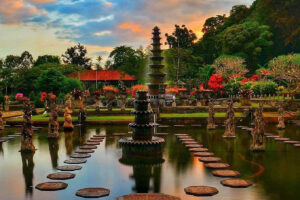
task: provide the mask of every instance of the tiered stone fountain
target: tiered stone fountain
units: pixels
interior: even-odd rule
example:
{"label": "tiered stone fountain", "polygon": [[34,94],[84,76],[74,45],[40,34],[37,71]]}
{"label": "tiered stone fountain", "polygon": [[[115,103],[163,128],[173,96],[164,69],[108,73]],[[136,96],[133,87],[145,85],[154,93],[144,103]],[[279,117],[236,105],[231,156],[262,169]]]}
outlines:
{"label": "tiered stone fountain", "polygon": [[152,40],[153,40],[152,46],[153,46],[152,50],[153,56],[150,58],[152,63],[150,66],[151,73],[150,71],[149,75],[150,79],[150,83],[148,84],[149,90],[149,97],[151,101],[151,103],[153,107],[157,107],[163,103],[164,101],[164,97],[165,93],[166,85],[164,81],[166,75],[163,71],[164,65],[162,64],[162,60],[165,59],[161,56],[161,52],[162,53],[160,40],[161,40],[159,27],[158,29],[157,25],[153,30],[153,36]]}
{"label": "tiered stone fountain", "polygon": [[152,111],[148,110],[148,105],[150,101],[147,97],[147,91],[137,91],[136,98],[134,102],[135,111],[131,111],[135,116],[135,121],[128,125],[133,129],[133,133],[132,137],[120,139],[119,144],[122,146],[123,154],[122,160],[129,156],[130,158],[135,157],[148,159],[157,158],[162,158],[162,145],[165,141],[161,138],[153,136],[153,130],[154,124],[150,123],[150,116],[152,113]]}

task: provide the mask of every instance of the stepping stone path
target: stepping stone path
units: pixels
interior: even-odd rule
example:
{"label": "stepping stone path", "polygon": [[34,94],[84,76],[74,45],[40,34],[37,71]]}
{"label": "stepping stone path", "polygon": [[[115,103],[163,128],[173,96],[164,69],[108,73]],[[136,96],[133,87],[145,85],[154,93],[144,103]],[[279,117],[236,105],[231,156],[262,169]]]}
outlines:
{"label": "stepping stone path", "polygon": [[97,146],[91,145],[84,145],[79,147],[81,149],[97,149]]}
{"label": "stepping stone path", "polygon": [[212,196],[217,194],[218,192],[218,190],[216,188],[208,186],[190,186],[186,188],[184,188],[185,193],[190,195],[199,196]]}
{"label": "stepping stone path", "polygon": [[87,198],[96,198],[108,196],[110,194],[110,190],[103,188],[85,188],[78,190],[76,193],[77,196]]}
{"label": "stepping stone path", "polygon": [[200,157],[198,160],[202,162],[217,162],[221,161],[221,158],[217,157]]}
{"label": "stepping stone path", "polygon": [[295,147],[300,147],[300,144],[294,144]]}
{"label": "stepping stone path", "polygon": [[85,163],[88,161],[85,159],[67,159],[69,160],[65,160],[64,163],[69,164],[80,164]]}
{"label": "stepping stone path", "polygon": [[194,139],[190,138],[182,138],[184,139],[179,139],[181,142],[186,141],[196,141]]}
{"label": "stepping stone path", "polygon": [[128,133],[114,133],[111,135],[116,136],[124,136]]}
{"label": "stepping stone path", "polygon": [[71,179],[75,177],[75,174],[67,172],[60,172],[56,173],[53,173],[48,175],[47,178],[55,180],[64,180]]}
{"label": "stepping stone path", "polygon": [[205,163],[204,166],[208,168],[217,169],[225,169],[230,167],[230,165],[226,163]]}
{"label": "stepping stone path", "polygon": [[193,154],[194,156],[199,157],[209,157],[214,156],[214,153],[210,152],[197,152]]}
{"label": "stepping stone path", "polygon": [[136,194],[131,194],[116,198],[115,200],[180,200],[180,198],[173,196],[168,195],[160,193],[138,193]]}
{"label": "stepping stone path", "polygon": [[274,138],[274,140],[279,141],[286,141],[291,139],[287,138],[277,137],[279,138]]}
{"label": "stepping stone path", "polygon": [[268,138],[279,138],[281,136],[273,135],[268,135],[264,137]]}
{"label": "stepping stone path", "polygon": [[252,182],[248,181],[250,180],[240,179],[225,179],[227,180],[223,180],[222,179],[221,184],[228,187],[239,188],[244,188],[248,187],[252,185]]}
{"label": "stepping stone path", "polygon": [[199,143],[195,141],[194,141],[183,141],[182,143],[186,145],[194,145]]}
{"label": "stepping stone path", "polygon": [[194,152],[206,152],[209,150],[206,148],[190,148],[189,151]]}
{"label": "stepping stone path", "polygon": [[46,191],[53,191],[62,190],[66,188],[67,188],[68,184],[61,182],[43,182],[45,183],[41,183],[37,185],[36,186],[35,188],[39,190]]}
{"label": "stepping stone path", "polygon": [[236,177],[240,176],[240,173],[238,171],[230,170],[216,170],[212,171],[212,173],[214,176],[223,177]]}
{"label": "stepping stone path", "polygon": [[84,154],[89,153],[94,153],[94,150],[90,149],[78,149],[74,151],[76,152],[74,153],[80,153]]}
{"label": "stepping stone path", "polygon": [[62,166],[58,166],[56,169],[62,171],[73,171],[82,169],[82,167],[78,165],[66,165]]}
{"label": "stepping stone path", "polygon": [[103,140],[104,139],[96,138],[92,138],[86,141],[89,142],[102,142]]}
{"label": "stepping stone path", "polygon": [[74,158],[88,158],[92,156],[89,154],[80,154],[76,153],[74,154],[73,154],[69,157]]}

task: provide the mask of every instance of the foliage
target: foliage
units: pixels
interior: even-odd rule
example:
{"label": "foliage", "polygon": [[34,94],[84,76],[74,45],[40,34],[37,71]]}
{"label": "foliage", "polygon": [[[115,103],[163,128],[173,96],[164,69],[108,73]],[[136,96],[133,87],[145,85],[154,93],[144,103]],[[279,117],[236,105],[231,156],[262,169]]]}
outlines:
{"label": "foliage", "polygon": [[63,86],[62,91],[65,95],[66,94],[74,90],[74,89],[77,90],[82,90],[82,85],[80,81],[76,79],[70,78],[65,77],[63,81]]}
{"label": "foliage", "polygon": [[85,69],[90,69],[91,65],[90,61],[92,60],[85,55],[87,55],[87,51],[85,47],[79,43],[79,44],[69,48],[66,51],[62,56],[63,58],[63,62],[66,64],[71,64],[79,66]]}
{"label": "foliage", "polygon": [[167,34],[165,34],[167,42],[165,43],[168,44],[170,48],[178,48],[187,49],[192,47],[193,45],[193,43],[197,38],[196,34],[191,30],[187,30],[189,29],[184,25],[183,25],[180,27],[179,25],[175,25],[175,30],[171,35]]}
{"label": "foliage", "polygon": [[198,74],[200,82],[205,84],[207,85],[209,79],[213,72],[213,68],[209,65],[205,65],[201,67],[200,66]]}
{"label": "foliage", "polygon": [[243,74],[247,73],[247,69],[245,67],[245,62],[243,58],[235,56],[221,55],[223,56],[221,56],[215,60],[212,66],[214,68],[215,68],[216,73],[222,75],[222,76],[227,78],[232,75],[237,74],[239,73],[243,75]]}
{"label": "foliage", "polygon": [[276,58],[275,58],[269,62],[270,74],[272,76],[277,79],[282,80],[287,80],[289,83],[289,87],[293,84],[297,84],[295,85],[299,87],[300,81],[300,54],[290,54],[288,55],[280,56]]}
{"label": "foliage", "polygon": [[272,95],[276,93],[278,88],[278,85],[273,81],[262,81],[258,82],[255,82],[252,87],[253,88],[251,88],[254,94],[257,95],[267,95],[271,94]]}
{"label": "foliage", "polygon": [[0,104],[3,104],[5,102],[5,98],[3,93],[1,91],[0,94]]}
{"label": "foliage", "polygon": [[[112,63],[109,67],[111,69],[117,69],[125,72],[131,75],[134,75],[140,82],[144,82],[146,66],[149,52],[147,52],[147,49],[143,49],[141,46],[139,49],[135,50],[133,48],[126,46],[120,46],[113,49],[113,50],[108,57],[112,59]],[[108,66],[104,67],[108,68]]]}
{"label": "foliage", "polygon": [[36,108],[40,108],[44,107],[44,104],[41,100],[41,93],[39,93],[39,94],[35,96],[34,100],[34,104]]}
{"label": "foliage", "polygon": [[37,66],[48,63],[60,64],[60,58],[58,56],[48,55],[44,55],[42,56],[38,56],[37,60],[34,62],[34,66]]}

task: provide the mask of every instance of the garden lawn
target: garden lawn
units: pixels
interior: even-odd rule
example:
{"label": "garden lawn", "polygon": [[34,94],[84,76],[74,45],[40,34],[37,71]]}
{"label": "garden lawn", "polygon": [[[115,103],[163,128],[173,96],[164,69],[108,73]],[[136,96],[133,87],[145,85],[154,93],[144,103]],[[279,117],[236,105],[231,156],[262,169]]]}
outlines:
{"label": "garden lawn", "polygon": [[[208,113],[161,113],[160,116],[162,118],[185,118],[202,117],[207,117],[209,116]],[[217,113],[216,112],[215,117],[226,117],[226,113]],[[243,117],[245,116],[241,113],[235,113],[235,117]]]}

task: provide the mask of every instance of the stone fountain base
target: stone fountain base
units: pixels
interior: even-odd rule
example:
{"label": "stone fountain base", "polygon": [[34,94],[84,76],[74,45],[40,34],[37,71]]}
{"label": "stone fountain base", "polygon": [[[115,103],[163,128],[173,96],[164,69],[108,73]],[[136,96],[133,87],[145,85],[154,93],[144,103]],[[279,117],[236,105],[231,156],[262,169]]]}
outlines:
{"label": "stone fountain base", "polygon": [[122,147],[123,158],[128,156],[132,158],[143,158],[151,160],[160,157],[162,157],[162,146],[165,142],[166,141],[162,138],[158,137],[152,137],[152,140],[132,140],[134,139],[130,137],[128,138],[123,138],[119,140],[119,143]]}

